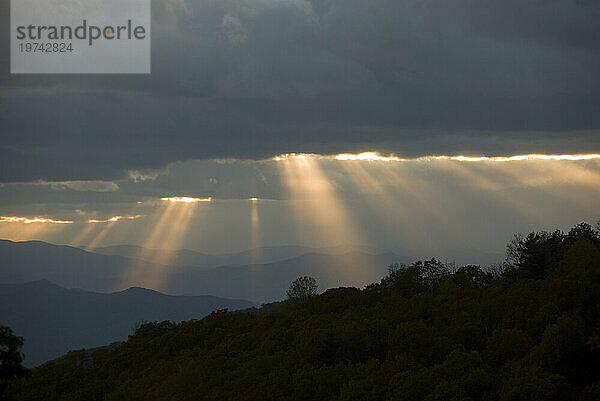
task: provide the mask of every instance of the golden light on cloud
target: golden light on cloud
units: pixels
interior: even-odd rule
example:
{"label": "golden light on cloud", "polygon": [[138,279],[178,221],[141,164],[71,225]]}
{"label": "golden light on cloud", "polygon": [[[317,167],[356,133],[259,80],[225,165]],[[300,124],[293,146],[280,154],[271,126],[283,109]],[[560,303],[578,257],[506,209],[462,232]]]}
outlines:
{"label": "golden light on cloud", "polygon": [[273,157],[273,160],[278,161],[283,161],[297,159],[304,160],[310,158],[323,158],[325,157],[320,155],[314,154],[292,153],[288,153],[290,154],[284,154]]}
{"label": "golden light on cloud", "polygon": [[136,215],[134,216],[114,216],[110,218],[102,220],[92,219],[88,220],[87,223],[108,223],[120,221],[125,220],[134,220],[144,216],[140,215]]}
{"label": "golden light on cloud", "polygon": [[165,197],[161,198],[162,201],[166,201],[174,203],[187,203],[208,202],[212,202],[212,198],[210,197],[205,198],[183,197]]}
{"label": "golden light on cloud", "polygon": [[0,216],[0,237],[14,241],[29,240],[44,240],[55,235],[59,235],[73,225],[74,222],[69,220],[58,220],[46,217],[33,217],[11,216]]}
{"label": "golden light on cloud", "polygon": [[443,156],[437,157],[437,159],[446,159],[467,162],[503,162],[522,161],[545,160],[559,160],[574,161],[598,159],[600,158],[600,154],[595,154],[555,155],[533,154],[522,155],[499,157],[483,157],[455,156],[451,157]]}
{"label": "golden light on cloud", "polygon": [[336,160],[349,161],[347,160],[354,161],[381,161],[385,162],[394,161],[403,161],[407,159],[401,159],[397,157],[393,156],[383,156],[375,152],[364,152],[359,154],[340,154],[334,157]]}
{"label": "golden light on cloud", "polygon": [[298,159],[304,160],[307,159],[324,159],[344,161],[394,162],[410,162],[429,161],[446,160],[462,162],[515,162],[522,161],[551,160],[558,161],[562,160],[569,161],[576,161],[600,159],[600,154],[553,154],[549,155],[545,154],[535,154],[504,156],[486,156],[440,155],[426,156],[411,158],[403,158],[392,155],[385,156],[375,152],[363,152],[355,154],[346,153],[335,155],[324,155],[305,153],[292,153],[275,156],[272,160],[279,161]]}
{"label": "golden light on cloud", "polygon": [[72,224],[74,221],[56,220],[49,218],[36,217],[32,218],[13,216],[0,216],[0,223],[6,222],[7,223],[13,223],[32,224],[36,223],[47,224]]}

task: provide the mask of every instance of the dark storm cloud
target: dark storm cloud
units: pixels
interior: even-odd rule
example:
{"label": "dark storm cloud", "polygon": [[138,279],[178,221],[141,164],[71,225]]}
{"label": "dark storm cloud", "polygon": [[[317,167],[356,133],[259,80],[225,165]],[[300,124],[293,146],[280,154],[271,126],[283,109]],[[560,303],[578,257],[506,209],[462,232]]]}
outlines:
{"label": "dark storm cloud", "polygon": [[[130,170],[157,170],[176,160],[219,158],[262,158],[286,152],[336,153],[375,150],[403,155],[448,154],[580,153],[600,152],[600,27],[600,3],[590,1],[442,0],[400,1],[395,0],[235,1],[170,0],[153,2],[153,73],[149,76],[34,76],[8,75],[8,57],[0,65],[0,181],[119,179]],[[7,56],[9,44],[8,0],[2,0],[0,51]]]}

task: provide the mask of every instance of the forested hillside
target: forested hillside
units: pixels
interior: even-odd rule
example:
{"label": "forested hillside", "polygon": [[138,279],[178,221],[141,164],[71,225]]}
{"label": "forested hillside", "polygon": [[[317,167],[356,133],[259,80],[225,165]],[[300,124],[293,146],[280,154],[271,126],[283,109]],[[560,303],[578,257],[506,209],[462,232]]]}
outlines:
{"label": "forested hillside", "polygon": [[600,232],[582,223],[566,234],[541,232],[515,238],[509,245],[507,263],[493,272],[474,266],[452,268],[433,259],[408,266],[391,266],[387,277],[363,289],[349,288],[332,289],[302,302],[287,301],[267,308],[236,312],[218,311],[201,320],[181,323],[157,322],[141,326],[127,342],[112,350],[76,351],[59,360],[34,369],[31,378],[10,384],[15,399],[38,400],[441,400],[600,400]]}

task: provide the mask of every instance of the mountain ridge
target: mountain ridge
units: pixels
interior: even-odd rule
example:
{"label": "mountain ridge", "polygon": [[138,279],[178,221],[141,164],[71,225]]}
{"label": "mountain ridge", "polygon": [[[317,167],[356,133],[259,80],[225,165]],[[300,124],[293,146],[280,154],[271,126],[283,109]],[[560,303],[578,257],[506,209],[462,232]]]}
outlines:
{"label": "mountain ridge", "polygon": [[[386,271],[390,263],[403,262],[406,258],[387,252],[376,256],[358,251],[337,255],[307,253],[275,262],[228,266],[219,266],[209,269],[197,268],[193,266],[169,266],[117,256],[103,255],[69,246],[63,246],[34,241],[28,242],[2,241],[0,245],[0,283],[21,283],[45,278],[65,288],[80,288],[84,290],[107,293],[135,286],[149,288],[172,295],[210,295],[227,298],[248,299],[254,302],[271,302],[282,298],[290,282],[301,275],[314,275],[320,282],[323,289],[343,285],[362,285],[380,278]],[[349,273],[347,277],[336,272]]]}
{"label": "mountain ridge", "polygon": [[77,288],[64,288],[47,279],[17,284],[0,284],[0,323],[8,325],[17,334],[27,339],[24,349],[26,365],[32,366],[59,356],[70,350],[100,346],[117,341],[124,341],[138,323],[145,321],[166,320],[181,321],[201,318],[218,309],[229,309],[234,310],[255,307],[253,303],[245,300],[216,297],[207,295],[195,296],[175,296],[140,287],[133,287],[120,291],[109,293],[103,293],[87,291]]}

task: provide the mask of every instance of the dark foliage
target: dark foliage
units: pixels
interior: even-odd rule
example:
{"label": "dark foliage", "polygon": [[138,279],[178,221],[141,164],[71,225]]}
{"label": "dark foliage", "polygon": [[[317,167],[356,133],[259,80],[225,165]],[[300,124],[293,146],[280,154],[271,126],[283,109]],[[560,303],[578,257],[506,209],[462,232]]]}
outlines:
{"label": "dark foliage", "polygon": [[2,399],[8,385],[16,379],[24,378],[29,375],[29,370],[22,366],[23,357],[20,351],[23,344],[23,338],[13,334],[12,330],[8,327],[0,325],[0,400]]}
{"label": "dark foliage", "polygon": [[402,400],[598,400],[600,392],[600,234],[588,225],[579,225],[568,233],[534,233],[511,242],[506,272],[493,274],[474,265],[451,269],[436,259],[407,266],[391,266],[387,278],[364,289],[348,288],[332,289],[299,302],[284,302],[266,312],[259,310],[236,312],[218,311],[201,320],[181,323],[159,322],[143,324],[127,342],[111,350],[75,351],[57,361],[34,369],[32,378],[13,384],[14,397],[29,400]]}
{"label": "dark foliage", "polygon": [[286,292],[287,300],[296,301],[304,301],[315,294],[318,287],[317,283],[315,278],[307,276],[303,276],[296,279],[292,282],[289,288]]}

